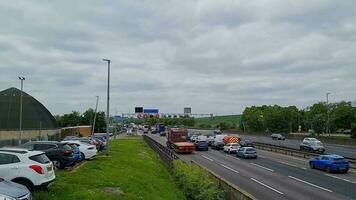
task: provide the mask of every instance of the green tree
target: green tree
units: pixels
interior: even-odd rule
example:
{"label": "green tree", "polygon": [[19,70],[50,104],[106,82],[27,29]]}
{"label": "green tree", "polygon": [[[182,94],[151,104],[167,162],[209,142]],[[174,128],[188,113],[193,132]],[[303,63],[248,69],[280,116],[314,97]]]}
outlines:
{"label": "green tree", "polygon": [[325,128],[326,120],[325,116],[321,114],[316,114],[318,115],[315,115],[312,121],[312,129],[319,135],[325,131]]}
{"label": "green tree", "polygon": [[351,127],[351,131],[352,133],[351,138],[356,139],[356,123],[353,123]]}

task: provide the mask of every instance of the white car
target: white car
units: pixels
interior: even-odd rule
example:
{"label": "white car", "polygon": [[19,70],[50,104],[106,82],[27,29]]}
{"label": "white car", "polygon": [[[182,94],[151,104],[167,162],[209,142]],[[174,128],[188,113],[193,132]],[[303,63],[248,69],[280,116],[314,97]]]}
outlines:
{"label": "white car", "polygon": [[62,143],[71,144],[75,144],[79,149],[81,153],[81,156],[83,160],[86,159],[90,159],[96,156],[97,154],[97,150],[95,145],[92,145],[78,141],[74,140],[70,140],[66,141],[62,141]]}
{"label": "white car", "polygon": [[53,164],[45,154],[44,152],[38,151],[32,151],[24,149],[16,148],[0,148],[0,177],[8,181],[12,181],[18,183],[27,187],[31,191],[37,188],[47,188],[51,186],[54,182],[55,178],[55,173],[53,168]]}
{"label": "white car", "polygon": [[314,142],[320,144],[322,144],[322,142],[315,138],[305,138],[303,139],[303,143],[306,142]]}
{"label": "white car", "polygon": [[229,154],[231,153],[235,153],[239,150],[240,146],[238,143],[229,143],[227,144],[223,147],[223,151],[229,153]]}

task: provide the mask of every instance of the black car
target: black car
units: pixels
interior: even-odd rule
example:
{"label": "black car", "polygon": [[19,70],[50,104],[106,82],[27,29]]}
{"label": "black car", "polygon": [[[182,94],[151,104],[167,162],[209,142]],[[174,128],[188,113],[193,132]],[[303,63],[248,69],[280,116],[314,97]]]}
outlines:
{"label": "black car", "polygon": [[252,141],[250,140],[249,140],[245,139],[247,140],[241,140],[240,142],[240,146],[243,147],[254,147],[254,145]]}
{"label": "black car", "polygon": [[72,149],[69,145],[65,144],[55,141],[38,141],[34,142],[29,142],[22,145],[21,147],[30,150],[42,151],[45,152],[46,156],[52,161],[55,168],[58,169],[62,169],[71,165],[75,164],[75,162],[74,153]]}
{"label": "black car", "polygon": [[273,140],[285,140],[285,137],[283,135],[276,133],[275,133],[271,134],[272,141]]}

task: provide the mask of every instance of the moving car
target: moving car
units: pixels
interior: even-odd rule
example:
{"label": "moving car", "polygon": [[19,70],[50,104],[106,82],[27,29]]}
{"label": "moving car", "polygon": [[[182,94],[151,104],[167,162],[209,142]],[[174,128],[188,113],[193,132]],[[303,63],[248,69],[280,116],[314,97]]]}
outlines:
{"label": "moving car", "polygon": [[324,153],[325,151],[325,149],[323,145],[321,144],[323,143],[311,141],[305,141],[300,144],[300,150],[309,151],[309,152]]}
{"label": "moving car", "polygon": [[241,140],[240,143],[239,143],[241,147],[254,147],[254,145],[252,141],[247,139],[243,140]]}
{"label": "moving car", "polygon": [[324,170],[330,173],[331,172],[342,172],[347,173],[350,167],[349,162],[346,160],[341,156],[333,154],[334,155],[321,155],[321,156],[310,159],[309,164],[312,169],[319,169]]}
{"label": "moving car", "polygon": [[229,153],[227,154],[235,153],[237,152],[240,147],[241,146],[237,143],[230,143],[226,144],[223,148],[223,151]]}
{"label": "moving car", "polygon": [[32,200],[32,196],[30,191],[24,186],[10,181],[5,181],[4,179],[0,178],[0,199],[3,200]]}
{"label": "moving car", "polygon": [[276,133],[275,133],[271,134],[272,141],[273,140],[285,140],[285,137],[283,135]]}
{"label": "moving car", "polygon": [[97,150],[95,146],[93,145],[88,144],[78,141],[74,140],[70,140],[68,141],[64,141],[61,143],[72,145],[70,144],[74,144],[77,145],[80,151],[81,157],[83,160],[90,159],[96,156],[97,154]]}
{"label": "moving car", "polygon": [[21,147],[30,150],[42,151],[46,153],[47,157],[53,162],[55,169],[62,169],[66,167],[71,166],[75,164],[75,160],[72,149],[69,145],[61,143],[62,142],[52,141],[37,141],[33,142],[29,142],[22,145]]}
{"label": "moving car", "polygon": [[257,158],[257,153],[255,149],[256,148],[250,147],[241,147],[237,152],[237,157],[248,158]]}
{"label": "moving car", "polygon": [[303,142],[316,142],[322,144],[322,142],[315,138],[305,138],[304,137]]}
{"label": "moving car", "polygon": [[202,140],[202,141],[197,140],[194,142],[196,149],[197,150],[202,150],[207,151],[209,147],[208,148],[208,144],[207,141]]}
{"label": "moving car", "polygon": [[25,186],[31,191],[38,188],[42,188],[46,189],[51,186],[55,179],[55,175],[52,162],[49,159],[44,152],[38,151],[32,151],[24,149],[16,148],[0,148],[0,177],[8,181],[12,181]]}
{"label": "moving car", "polygon": [[223,149],[223,147],[225,144],[223,141],[224,137],[228,136],[226,135],[216,135],[213,142],[212,143],[212,148],[218,150]]}

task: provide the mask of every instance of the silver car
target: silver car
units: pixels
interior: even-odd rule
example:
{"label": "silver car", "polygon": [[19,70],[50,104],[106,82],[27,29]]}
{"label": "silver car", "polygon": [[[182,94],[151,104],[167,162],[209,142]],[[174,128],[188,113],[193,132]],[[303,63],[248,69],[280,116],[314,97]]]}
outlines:
{"label": "silver car", "polygon": [[0,178],[0,199],[19,200],[32,200],[32,196],[31,193],[26,187],[16,183],[12,182],[6,181]]}

